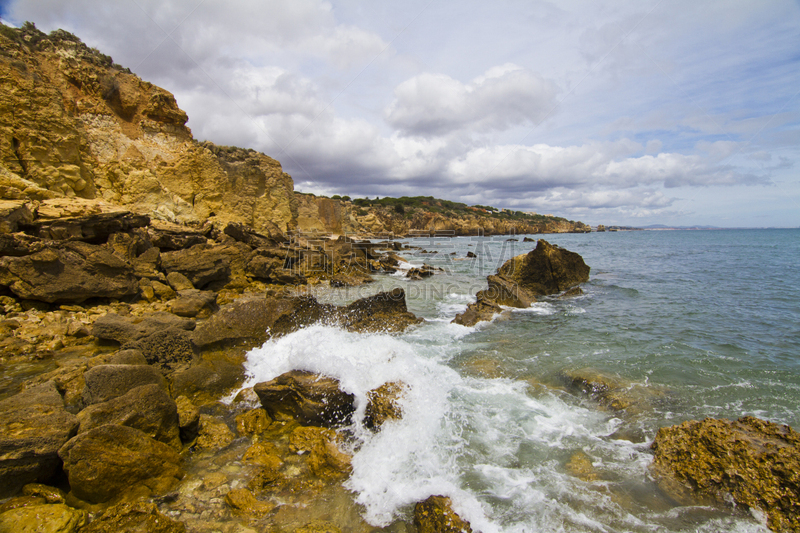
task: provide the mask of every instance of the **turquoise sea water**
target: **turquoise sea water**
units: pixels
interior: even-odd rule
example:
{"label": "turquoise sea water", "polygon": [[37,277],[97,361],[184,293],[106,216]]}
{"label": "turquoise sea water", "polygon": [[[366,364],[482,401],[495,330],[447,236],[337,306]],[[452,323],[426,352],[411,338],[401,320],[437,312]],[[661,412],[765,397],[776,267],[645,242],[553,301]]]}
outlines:
{"label": "turquoise sea water", "polygon": [[[377,435],[355,427],[353,475],[347,483],[371,525],[392,529],[397,520],[407,520],[415,502],[435,493],[452,496],[457,510],[482,532],[587,531],[766,531],[759,518],[735,508],[679,504],[662,493],[649,474],[650,445],[659,427],[706,417],[735,418],[747,414],[800,427],[800,230],[721,230],[713,231],[646,231],[544,236],[546,240],[582,255],[592,270],[582,296],[570,299],[544,298],[526,310],[511,310],[493,321],[470,328],[449,324],[506,258],[534,249],[536,243],[510,242],[503,238],[429,238],[404,241],[439,254],[400,253],[413,265],[427,263],[445,269],[426,281],[408,281],[400,275],[384,275],[369,286],[315,293],[319,299],[342,302],[398,286],[406,289],[409,309],[427,322],[400,336],[356,334],[316,325],[271,342],[249,354],[250,384],[268,379],[295,367],[338,377],[364,408],[366,392],[387,381],[404,381],[403,420],[387,424]],[[618,412],[566,386],[565,373],[609,376],[633,400],[628,409]],[[467,251],[474,251],[479,258],[465,261]]]}

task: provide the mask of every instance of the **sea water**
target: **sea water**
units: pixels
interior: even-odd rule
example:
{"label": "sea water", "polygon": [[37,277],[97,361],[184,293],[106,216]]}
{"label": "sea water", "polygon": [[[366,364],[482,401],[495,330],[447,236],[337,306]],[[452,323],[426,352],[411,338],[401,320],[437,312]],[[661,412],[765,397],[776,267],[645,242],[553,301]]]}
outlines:
{"label": "sea water", "polygon": [[[426,319],[423,324],[399,335],[353,333],[318,324],[268,342],[247,356],[248,386],[293,369],[310,370],[340,379],[342,388],[356,395],[358,420],[366,407],[367,392],[389,381],[404,382],[403,417],[374,433],[356,425],[352,429],[353,475],[345,482],[369,523],[379,528],[411,517],[414,503],[436,493],[452,497],[456,511],[482,532],[729,531],[766,531],[762,519],[731,507],[678,503],[661,492],[649,472],[650,446],[658,428],[691,419],[751,415],[800,428],[800,230],[719,230],[715,231],[640,231],[544,236],[551,243],[581,254],[592,270],[582,296],[571,298],[544,297],[527,309],[516,309],[470,328],[450,323],[507,258],[533,250],[536,242],[522,242],[523,237],[426,238],[402,241],[437,254],[419,254],[420,249],[402,250],[406,268],[426,263],[444,270],[423,281],[411,281],[398,274],[377,276],[377,282],[362,287],[315,292],[320,300],[344,303],[394,287],[405,288],[409,310]],[[635,400],[627,409],[618,412],[566,386],[564,374],[594,372],[614,378]],[[581,458],[584,474],[571,465]]]}

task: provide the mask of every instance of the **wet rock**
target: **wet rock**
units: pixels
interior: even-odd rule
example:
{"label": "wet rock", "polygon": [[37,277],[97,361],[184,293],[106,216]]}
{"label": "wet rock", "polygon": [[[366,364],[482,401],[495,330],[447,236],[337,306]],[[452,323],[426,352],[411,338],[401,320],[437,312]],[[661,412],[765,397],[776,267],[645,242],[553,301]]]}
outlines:
{"label": "wet rock", "polygon": [[25,533],[76,533],[86,522],[86,512],[74,509],[64,504],[44,504],[17,508],[0,514],[0,531],[4,532]]}
{"label": "wet rock", "polygon": [[597,480],[599,477],[589,456],[585,452],[579,451],[573,454],[565,466],[568,472],[574,476],[584,481],[588,482]]}
{"label": "wet rock", "polygon": [[680,499],[688,492],[712,497],[722,502],[734,502],[738,505],[759,510],[768,516],[767,525],[774,531],[800,531],[800,473],[800,434],[785,425],[780,425],[748,416],[735,421],[710,419],[699,421],[688,421],[678,425],[659,429],[652,446],[654,457],[651,469],[662,481],[662,487]]}
{"label": "wet rock", "polygon": [[240,386],[245,378],[245,371],[241,364],[221,358],[217,359],[197,361],[188,368],[176,371],[171,375],[173,394],[178,395],[185,395],[198,405],[215,401]]}
{"label": "wet rock", "polygon": [[367,393],[368,403],[365,412],[364,425],[368,428],[376,430],[388,420],[396,420],[402,418],[402,409],[398,401],[402,396],[405,386],[402,382],[389,382]]}
{"label": "wet rock", "polygon": [[283,464],[279,451],[275,445],[269,442],[262,441],[254,444],[246,451],[242,459],[245,462],[262,466],[277,471]]}
{"label": "wet rock", "polygon": [[190,400],[185,396],[178,396],[175,401],[177,409],[178,415],[179,434],[182,442],[189,443],[196,439],[199,431],[200,423],[200,414],[198,410]]}
{"label": "wet rock", "polygon": [[122,298],[138,294],[139,286],[130,263],[121,259],[106,248],[81,242],[63,242],[59,243],[47,243],[41,251],[22,257],[0,257],[0,285],[7,286],[17,297],[51,303],[56,302],[72,302],[79,303],[91,298],[99,297],[108,298]]}
{"label": "wet rock", "polygon": [[276,506],[271,503],[259,500],[249,490],[241,488],[242,489],[235,489],[227,493],[225,497],[225,503],[233,510],[243,514],[257,518],[263,517],[270,513]]}
{"label": "wet rock", "polygon": [[460,518],[453,510],[450,498],[442,496],[431,496],[423,502],[416,503],[414,514],[414,523],[419,533],[471,533],[472,530],[469,523]]}
{"label": "wet rock", "polygon": [[42,497],[34,496],[18,496],[7,499],[4,503],[0,504],[0,515],[10,510],[25,507],[36,506],[49,503]]}
{"label": "wet rock", "polygon": [[257,298],[242,298],[224,306],[210,318],[198,326],[193,336],[194,344],[203,349],[216,345],[225,346],[245,342],[253,346],[263,344],[269,337],[269,330],[281,315],[291,312],[295,306],[294,302],[289,299]]}
{"label": "wet rock", "polygon": [[315,520],[299,528],[295,529],[293,533],[342,533],[341,529],[340,529],[330,522],[321,520]]}
{"label": "wet rock", "polygon": [[102,503],[121,498],[131,494],[145,496],[164,493],[174,488],[183,476],[180,457],[174,449],[136,429],[119,425],[107,424],[78,435],[67,442],[58,452],[69,481],[71,491],[77,498],[92,503]]}
{"label": "wet rock", "polygon": [[653,404],[666,396],[666,391],[662,388],[655,386],[648,386],[628,381],[616,376],[611,376],[590,368],[566,370],[561,372],[561,380],[568,388],[574,392],[585,395],[605,407],[615,411],[624,411],[631,415],[651,408]]}
{"label": "wet rock", "polygon": [[168,517],[158,511],[157,507],[154,503],[138,501],[131,503],[120,503],[107,509],[84,528],[80,533],[119,533],[123,532],[138,533],[186,533],[186,527],[183,523]]}
{"label": "wet rock", "polygon": [[78,419],[64,409],[63,400],[52,381],[24,391],[0,402],[0,497],[11,495],[24,485],[36,481],[45,481],[56,475],[61,467],[57,453],[59,448],[76,434],[78,427]]}
{"label": "wet rock", "polygon": [[457,315],[452,322],[458,324],[469,327],[473,326],[481,321],[490,321],[496,314],[500,314],[503,310],[500,306],[492,302],[484,300],[479,300],[467,306],[469,307],[462,313]]}
{"label": "wet rock", "polygon": [[520,308],[526,308],[536,301],[535,297],[522,288],[515,282],[496,275],[491,275],[487,277],[488,289],[477,294],[478,300],[483,300],[491,302],[498,305]]}
{"label": "wet rock", "polygon": [[264,409],[258,408],[247,411],[236,416],[235,420],[236,424],[237,432],[240,436],[244,436],[257,435],[267,430],[271,422]]}
{"label": "wet rock", "polygon": [[235,438],[235,436],[228,426],[222,421],[208,415],[200,414],[200,427],[196,444],[197,448],[218,450],[228,446]]}
{"label": "wet rock", "polygon": [[83,433],[105,424],[114,424],[131,427],[139,430],[159,441],[169,445],[177,450],[181,450],[181,440],[179,434],[179,417],[176,403],[159,384],[152,384],[134,388],[123,395],[105,402],[92,405],[84,409],[77,415],[80,423],[79,433]]}
{"label": "wet rock", "polygon": [[336,427],[349,424],[355,409],[355,396],[340,390],[338,380],[305,371],[292,371],[281,375],[271,381],[255,384],[254,389],[267,413],[273,420],[291,418],[306,426]]}
{"label": "wet rock", "polygon": [[584,293],[583,289],[579,287],[573,287],[564,292],[557,297],[560,299],[565,299],[577,297],[583,295]]}
{"label": "wet rock", "polygon": [[308,453],[308,465],[313,474],[323,480],[332,480],[348,477],[352,470],[350,456],[339,449],[338,443],[339,439],[337,433],[331,429],[318,427],[298,427],[290,434],[290,449],[295,452],[301,452]]}
{"label": "wet rock", "polygon": [[150,366],[134,365],[98,365],[84,373],[85,386],[82,396],[84,405],[88,406],[99,403],[105,402],[123,395],[132,389],[144,385],[155,384],[165,389],[167,385],[164,376],[155,368]]}
{"label": "wet rock", "polygon": [[396,288],[390,291],[382,292],[372,296],[360,299],[346,306],[341,312],[343,316],[342,325],[350,331],[363,332],[403,332],[409,327],[420,323],[424,320],[407,311],[404,289]]}
{"label": "wet rock", "polygon": [[170,308],[172,313],[184,317],[195,317],[206,318],[215,312],[218,308],[216,303],[217,299],[216,293],[209,291],[201,291],[194,289],[179,291],[177,299],[172,302]]}

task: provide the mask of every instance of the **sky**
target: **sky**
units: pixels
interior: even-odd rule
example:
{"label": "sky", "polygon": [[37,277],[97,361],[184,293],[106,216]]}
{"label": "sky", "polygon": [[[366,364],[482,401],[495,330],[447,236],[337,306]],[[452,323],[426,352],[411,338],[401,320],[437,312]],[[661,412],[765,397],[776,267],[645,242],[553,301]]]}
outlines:
{"label": "sky", "polygon": [[424,196],[561,216],[595,225],[710,225],[724,227],[800,227],[800,3],[796,0],[636,0],[632,1],[444,0],[0,0],[1,21],[16,26],[27,20],[46,32],[62,27],[143,78],[174,93],[196,139],[256,149],[278,159],[294,179],[296,191],[356,197]]}

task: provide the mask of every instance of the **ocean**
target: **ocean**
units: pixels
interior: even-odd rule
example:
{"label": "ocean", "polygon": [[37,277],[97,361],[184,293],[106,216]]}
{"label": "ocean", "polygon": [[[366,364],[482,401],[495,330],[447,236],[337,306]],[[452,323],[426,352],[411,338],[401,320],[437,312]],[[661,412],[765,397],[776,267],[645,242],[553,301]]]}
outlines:
{"label": "ocean", "polygon": [[[388,422],[377,434],[359,427],[352,428],[353,475],[346,482],[365,519],[376,528],[394,529],[397,523],[410,520],[414,503],[434,494],[450,495],[459,514],[482,532],[767,531],[763,518],[726,505],[704,505],[674,501],[661,491],[649,473],[650,447],[658,428],[704,417],[729,418],[751,415],[800,428],[800,230],[706,230],[697,231],[637,231],[535,236],[580,254],[591,268],[590,281],[582,286],[584,294],[574,298],[544,297],[527,309],[516,309],[470,328],[450,323],[486,284],[486,279],[508,258],[534,249],[536,242],[522,242],[524,236],[419,238],[402,241],[422,249],[400,251],[408,266],[426,263],[444,270],[422,281],[411,281],[398,274],[377,275],[375,283],[356,288],[314,290],[319,300],[341,303],[394,287],[405,288],[409,310],[427,321],[401,335],[351,333],[318,324],[269,342],[247,354],[248,386],[293,369],[312,370],[340,379],[343,389],[355,394],[362,414],[368,391],[392,380],[405,383],[402,420]],[[627,402],[623,410],[569,386],[575,376],[603,376]]]}

